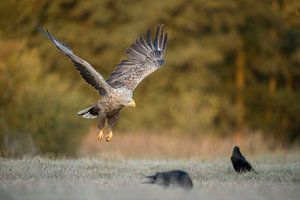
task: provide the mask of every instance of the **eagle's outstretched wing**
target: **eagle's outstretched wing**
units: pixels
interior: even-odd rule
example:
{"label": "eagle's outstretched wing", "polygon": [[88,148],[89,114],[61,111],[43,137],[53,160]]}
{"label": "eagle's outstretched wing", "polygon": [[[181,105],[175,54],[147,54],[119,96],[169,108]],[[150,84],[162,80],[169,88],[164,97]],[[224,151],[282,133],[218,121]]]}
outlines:
{"label": "eagle's outstretched wing", "polygon": [[74,64],[76,68],[80,73],[86,82],[93,86],[94,88],[98,90],[100,95],[105,95],[107,91],[108,92],[110,91],[111,87],[107,83],[101,74],[100,74],[86,61],[82,59],[75,55],[71,49],[64,44],[59,41],[48,32],[48,30],[43,28],[39,27],[39,29],[55,46],[67,56],[69,57]]}
{"label": "eagle's outstretched wing", "polygon": [[117,66],[110,76],[106,81],[114,88],[125,88],[133,91],[143,79],[152,73],[160,67],[164,62],[164,58],[163,58],[167,43],[167,33],[164,34],[163,25],[158,25],[156,32],[156,37],[153,43],[152,41],[150,31],[148,29],[146,41],[142,35],[133,43],[131,47],[126,49],[125,52],[129,60],[124,60],[119,64]]}

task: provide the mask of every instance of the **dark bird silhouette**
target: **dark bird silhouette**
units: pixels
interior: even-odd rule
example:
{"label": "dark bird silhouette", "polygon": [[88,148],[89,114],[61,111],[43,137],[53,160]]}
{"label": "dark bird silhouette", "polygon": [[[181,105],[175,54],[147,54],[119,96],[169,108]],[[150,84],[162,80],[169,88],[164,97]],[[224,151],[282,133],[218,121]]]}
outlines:
{"label": "dark bird silhouette", "polygon": [[256,172],[255,171],[251,165],[242,154],[240,151],[240,148],[237,146],[236,145],[233,149],[233,152],[231,157],[231,161],[233,165],[234,170],[239,173],[244,173],[250,171]]}
{"label": "dark bird silhouette", "polygon": [[170,171],[162,172],[157,172],[156,174],[148,176],[142,175],[148,178],[148,181],[143,183],[156,184],[161,185],[165,187],[173,186],[180,187],[186,189],[192,189],[193,187],[193,183],[188,173],[180,170],[174,170]]}

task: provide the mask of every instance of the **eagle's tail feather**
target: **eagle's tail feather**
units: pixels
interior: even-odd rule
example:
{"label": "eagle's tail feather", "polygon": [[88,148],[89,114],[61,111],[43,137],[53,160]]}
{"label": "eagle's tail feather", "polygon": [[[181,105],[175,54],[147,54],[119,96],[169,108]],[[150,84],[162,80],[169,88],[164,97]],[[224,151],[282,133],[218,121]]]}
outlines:
{"label": "eagle's tail feather", "polygon": [[89,107],[82,110],[77,113],[79,115],[83,117],[84,118],[93,119],[97,117],[98,115],[99,110],[101,110],[95,105],[93,105]]}

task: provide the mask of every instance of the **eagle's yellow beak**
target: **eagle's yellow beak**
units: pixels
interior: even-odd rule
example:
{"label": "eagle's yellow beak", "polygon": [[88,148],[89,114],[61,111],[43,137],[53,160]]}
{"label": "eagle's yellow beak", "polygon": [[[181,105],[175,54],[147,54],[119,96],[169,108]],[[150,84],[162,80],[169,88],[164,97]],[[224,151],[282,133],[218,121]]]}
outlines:
{"label": "eagle's yellow beak", "polygon": [[127,106],[132,107],[134,107],[135,109],[136,104],[134,100],[130,101],[127,105]]}

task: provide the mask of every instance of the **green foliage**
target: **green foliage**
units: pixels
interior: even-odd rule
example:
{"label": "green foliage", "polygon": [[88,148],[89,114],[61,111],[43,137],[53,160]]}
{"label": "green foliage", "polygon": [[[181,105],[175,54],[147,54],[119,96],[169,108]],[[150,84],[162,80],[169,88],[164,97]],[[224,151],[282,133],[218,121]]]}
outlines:
{"label": "green foliage", "polygon": [[[36,24],[40,23],[48,28],[57,38],[71,46],[74,52],[91,63],[100,72],[107,77],[124,56],[123,50],[131,44],[137,36],[148,28],[154,29],[157,23],[164,23],[169,34],[169,40],[164,67],[143,82],[135,91],[136,109],[124,109],[116,129],[128,131],[155,131],[170,130],[184,134],[205,134],[215,132],[221,135],[239,132],[263,131],[267,137],[274,137],[281,141],[292,142],[300,138],[300,126],[298,102],[300,97],[299,89],[300,35],[299,13],[300,3],[295,0],[244,1],[194,0],[190,1],[178,0],[166,0],[158,3],[148,0],[106,0],[94,1],[62,0],[21,2],[13,0],[0,2],[0,34],[2,43],[0,84],[1,93],[0,97],[1,109],[1,136],[8,132],[26,132],[32,136],[41,152],[70,152],[67,144],[62,151],[60,146],[68,141],[71,145],[70,135],[75,140],[85,129],[84,121],[76,118],[73,113],[97,100],[99,95],[82,80],[67,58],[59,53],[55,49],[36,29]],[[46,143],[49,149],[43,149]]]}
{"label": "green foliage", "polygon": [[[2,155],[7,155],[19,156],[25,154],[45,153],[64,154],[71,155],[77,149],[76,146],[79,145],[79,139],[82,135],[85,125],[82,121],[75,117],[74,114],[81,102],[84,102],[83,97],[79,95],[78,91],[65,82],[62,83],[56,75],[43,73],[42,64],[36,49],[27,49],[25,41],[2,41],[0,52],[2,56],[0,64],[0,88],[1,92],[0,115],[0,147]],[[13,149],[12,146],[16,146],[18,150]]]}

